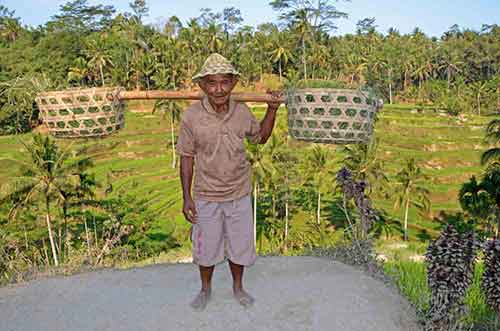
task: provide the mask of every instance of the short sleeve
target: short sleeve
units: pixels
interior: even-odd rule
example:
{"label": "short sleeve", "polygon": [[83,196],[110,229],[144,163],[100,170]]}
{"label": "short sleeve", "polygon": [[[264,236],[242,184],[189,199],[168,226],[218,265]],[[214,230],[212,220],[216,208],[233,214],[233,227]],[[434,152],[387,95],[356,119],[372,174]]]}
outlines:
{"label": "short sleeve", "polygon": [[260,123],[255,116],[250,110],[248,110],[249,118],[248,128],[246,132],[245,131],[245,135],[250,143],[257,144],[259,143],[261,139],[260,132]]}
{"label": "short sleeve", "polygon": [[176,152],[180,155],[190,156],[194,156],[195,154],[194,134],[192,129],[188,122],[182,117],[180,125],[179,134],[176,146]]}

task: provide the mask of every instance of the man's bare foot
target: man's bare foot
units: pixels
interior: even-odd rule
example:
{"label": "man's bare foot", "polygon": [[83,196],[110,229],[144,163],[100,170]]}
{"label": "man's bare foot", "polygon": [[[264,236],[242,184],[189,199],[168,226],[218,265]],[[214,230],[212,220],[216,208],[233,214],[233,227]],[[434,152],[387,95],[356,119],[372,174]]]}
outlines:
{"label": "man's bare foot", "polygon": [[254,298],[245,291],[242,289],[233,289],[233,293],[235,298],[238,302],[238,303],[244,307],[248,307],[252,306],[255,300]]}
{"label": "man's bare foot", "polygon": [[191,307],[196,310],[200,311],[204,310],[211,296],[211,291],[210,289],[208,290],[201,290],[195,298],[190,304]]}

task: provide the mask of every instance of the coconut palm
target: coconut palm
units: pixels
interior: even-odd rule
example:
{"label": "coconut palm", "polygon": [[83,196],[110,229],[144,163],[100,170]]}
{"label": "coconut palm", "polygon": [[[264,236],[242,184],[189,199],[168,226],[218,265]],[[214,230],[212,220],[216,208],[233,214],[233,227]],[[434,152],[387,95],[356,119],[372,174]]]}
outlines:
{"label": "coconut palm", "polygon": [[266,166],[266,172],[262,182],[265,188],[269,193],[271,197],[271,222],[267,222],[267,229],[271,232],[268,239],[274,239],[272,238],[273,233],[278,231],[276,221],[278,218],[278,212],[277,214],[279,200],[281,195],[282,178],[280,169],[279,158],[284,148],[285,141],[281,139],[276,130],[271,136],[262,150],[263,156],[263,162]]}
{"label": "coconut palm", "polygon": [[268,159],[264,157],[262,150],[262,146],[258,144],[247,144],[246,152],[247,154],[247,158],[251,164],[252,170],[253,201],[254,203],[253,213],[254,231],[255,235],[254,240],[256,243],[257,231],[257,215],[259,186],[267,175],[269,171],[271,165],[268,163]]}
{"label": "coconut palm", "polygon": [[[493,143],[493,144],[500,143],[500,119],[494,119],[487,125],[485,138],[486,142]],[[484,152],[481,156],[481,165],[486,165],[488,164],[492,166],[500,166],[500,147],[493,147]]]}
{"label": "coconut palm", "polygon": [[371,184],[368,189],[367,195],[371,195],[373,184],[383,190],[388,182],[389,181],[383,169],[384,164],[382,160],[378,157],[377,153],[379,142],[379,138],[374,138],[367,144],[359,144],[352,146],[347,146],[343,147],[343,153],[345,156],[341,163],[352,172],[354,179],[359,181],[361,180],[366,181]]}
{"label": "coconut palm", "polygon": [[159,110],[169,114],[171,131],[171,139],[172,161],[172,168],[176,168],[176,163],[175,140],[175,122],[178,122],[180,120],[181,108],[177,102],[170,100],[159,100],[156,101],[153,109],[153,113]]}
{"label": "coconut palm", "polygon": [[477,107],[477,114],[481,116],[481,101],[482,97],[486,94],[489,87],[488,82],[489,81],[477,81],[472,83],[471,82],[468,86],[470,87],[470,91],[473,93],[474,99],[476,99]]}
{"label": "coconut palm", "polygon": [[320,224],[321,218],[321,195],[323,190],[328,183],[327,176],[328,178],[329,162],[330,154],[328,149],[318,144],[315,144],[312,149],[309,150],[303,165],[306,169],[303,169],[307,179],[312,181],[316,189],[317,193],[317,207],[316,218],[317,224]]}
{"label": "coconut palm", "polygon": [[422,186],[422,181],[429,179],[426,175],[422,173],[421,168],[416,165],[414,159],[410,158],[403,169],[396,174],[396,200],[393,208],[399,208],[404,204],[405,211],[404,222],[404,241],[408,240],[408,212],[411,205],[415,206],[420,210],[426,212],[430,210],[429,190]]}
{"label": "coconut palm", "polygon": [[496,167],[491,169],[487,171],[482,181],[482,185],[486,191],[490,196],[494,203],[494,212],[497,223],[497,228],[495,234],[497,239],[500,231],[500,167]]}
{"label": "coconut palm", "polygon": [[292,57],[292,55],[290,43],[286,33],[281,32],[277,30],[272,36],[273,44],[273,49],[271,53],[271,58],[273,63],[278,63],[279,75],[281,82],[282,76],[283,66],[286,66]]}
{"label": "coconut palm", "polygon": [[295,34],[299,36],[300,44],[302,51],[302,57],[303,71],[304,73],[303,78],[307,81],[307,63],[306,42],[310,39],[313,32],[313,28],[309,22],[309,17],[308,12],[304,9],[300,9],[295,12],[292,22],[292,24]]}
{"label": "coconut palm", "polygon": [[[493,203],[491,198],[489,194],[485,189],[483,183],[478,183],[476,177],[472,176],[469,181],[463,184],[459,192],[458,197],[461,206],[463,210],[468,212],[474,217],[476,217],[482,220],[486,220],[492,211]],[[487,228],[490,228],[489,223]]]}
{"label": "coconut palm", "polygon": [[112,58],[106,46],[105,41],[103,37],[99,37],[88,40],[86,47],[85,53],[88,58],[88,63],[89,67],[99,70],[101,81],[103,87],[105,84],[104,75],[104,71],[105,67],[109,65],[113,66]]}
{"label": "coconut palm", "polygon": [[0,22],[0,36],[4,37],[7,41],[11,42],[15,42],[17,38],[19,35],[23,30],[22,26],[20,24],[18,19],[14,18],[7,17],[3,17],[1,21]]}
{"label": "coconut palm", "polygon": [[45,208],[45,217],[54,263],[57,267],[59,263],[52,228],[52,216],[51,203],[59,198],[61,202],[65,200],[64,192],[67,192],[69,186],[75,186],[79,180],[79,175],[91,164],[88,158],[73,160],[70,159],[70,152],[69,148],[63,151],[61,151],[53,139],[38,134],[33,137],[33,141],[30,143],[21,142],[29,154],[29,161],[27,162],[16,160],[14,161],[21,164],[22,170],[19,176],[14,177],[10,183],[2,186],[0,199],[0,203],[4,203],[8,201],[14,203],[8,217],[15,217],[18,210],[25,207],[29,204],[36,201],[41,200]]}
{"label": "coconut palm", "polygon": [[88,63],[84,58],[80,57],[78,57],[75,61],[73,66],[69,68],[67,79],[68,83],[73,81],[78,82],[79,85],[83,85],[89,74],[88,69],[89,68]]}

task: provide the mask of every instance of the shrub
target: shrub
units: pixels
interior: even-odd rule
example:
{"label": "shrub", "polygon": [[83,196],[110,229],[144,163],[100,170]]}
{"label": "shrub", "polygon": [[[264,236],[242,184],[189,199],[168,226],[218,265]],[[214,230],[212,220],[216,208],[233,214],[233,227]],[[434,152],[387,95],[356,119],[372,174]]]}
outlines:
{"label": "shrub", "polygon": [[431,298],[426,326],[426,330],[432,331],[457,330],[461,327],[462,319],[465,312],[465,306],[463,301],[467,290],[472,283],[474,272],[474,264],[479,245],[474,232],[469,232],[462,234],[457,231],[454,226],[450,224],[443,230],[438,238],[431,242],[425,255],[426,259],[428,274],[428,284],[431,294]]}

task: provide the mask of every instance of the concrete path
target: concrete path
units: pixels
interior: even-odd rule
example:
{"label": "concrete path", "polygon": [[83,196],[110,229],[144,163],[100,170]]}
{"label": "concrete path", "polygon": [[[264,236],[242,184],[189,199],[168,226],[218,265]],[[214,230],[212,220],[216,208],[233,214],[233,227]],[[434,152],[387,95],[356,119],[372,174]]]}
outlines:
{"label": "concrete path", "polygon": [[329,260],[315,257],[259,257],[255,265],[245,271],[246,290],[256,298],[255,306],[247,309],[237,305],[232,296],[230,271],[226,263],[217,266],[214,274],[212,299],[204,312],[193,311],[188,305],[199,289],[198,268],[192,264],[156,265],[125,270],[108,269],[65,277],[61,276],[37,280],[24,284],[11,285],[0,289],[0,331],[24,331],[131,330],[166,330],[220,330],[224,331],[241,330],[284,330],[303,331],[307,330],[370,331],[410,331],[419,330],[414,320],[412,309],[396,292],[380,282],[347,265]]}

